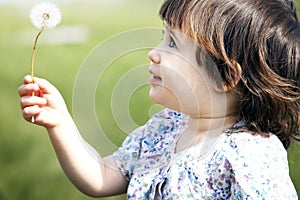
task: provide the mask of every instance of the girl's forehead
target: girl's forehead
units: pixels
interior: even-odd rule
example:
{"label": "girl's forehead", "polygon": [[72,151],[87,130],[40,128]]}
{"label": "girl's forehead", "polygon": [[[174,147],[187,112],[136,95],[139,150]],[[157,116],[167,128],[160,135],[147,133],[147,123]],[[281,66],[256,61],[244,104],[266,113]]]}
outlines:
{"label": "girl's forehead", "polygon": [[191,28],[187,27],[183,30],[180,28],[176,26],[175,27],[171,25],[165,20],[163,22],[164,29],[165,31],[169,31],[178,34],[176,35],[181,35],[185,37],[194,40],[192,41],[197,41],[193,39],[192,39],[194,35],[191,30]]}
{"label": "girl's forehead", "polygon": [[178,39],[191,42],[192,43],[197,43],[197,41],[196,41],[188,35],[182,32],[179,28],[175,28],[171,26],[166,23],[164,23],[164,32],[168,32],[169,33]]}
{"label": "girl's forehead", "polygon": [[164,26],[164,30],[167,31],[171,32],[172,34],[181,35],[183,36],[183,33],[177,28],[171,27],[168,23],[164,22],[163,24]]}
{"label": "girl's forehead", "polygon": [[165,21],[163,21],[163,26],[165,30],[167,30],[174,29]]}

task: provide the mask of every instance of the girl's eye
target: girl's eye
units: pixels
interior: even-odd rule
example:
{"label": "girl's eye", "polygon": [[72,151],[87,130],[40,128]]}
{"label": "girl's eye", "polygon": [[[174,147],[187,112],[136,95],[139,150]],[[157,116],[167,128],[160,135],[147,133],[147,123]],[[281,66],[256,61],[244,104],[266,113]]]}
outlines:
{"label": "girl's eye", "polygon": [[171,37],[170,36],[169,47],[172,48],[176,48],[176,44],[173,38]]}

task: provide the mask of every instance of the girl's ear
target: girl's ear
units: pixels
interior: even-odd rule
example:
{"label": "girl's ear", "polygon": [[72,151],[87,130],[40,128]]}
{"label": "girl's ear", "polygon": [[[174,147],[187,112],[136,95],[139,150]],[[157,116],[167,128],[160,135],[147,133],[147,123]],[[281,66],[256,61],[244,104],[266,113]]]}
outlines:
{"label": "girl's ear", "polygon": [[238,84],[241,78],[242,72],[242,70],[240,64],[234,60],[232,60],[231,63],[231,69],[230,69],[232,74],[231,78],[232,79],[228,81],[230,82],[223,81],[221,85],[220,86],[216,86],[217,88],[215,89],[219,92],[228,92],[235,88]]}

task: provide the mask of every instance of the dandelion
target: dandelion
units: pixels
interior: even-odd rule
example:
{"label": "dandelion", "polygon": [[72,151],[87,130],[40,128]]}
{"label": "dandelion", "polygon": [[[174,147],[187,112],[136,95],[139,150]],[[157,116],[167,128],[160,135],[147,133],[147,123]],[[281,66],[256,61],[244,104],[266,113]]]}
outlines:
{"label": "dandelion", "polygon": [[[60,11],[56,5],[52,3],[42,3],[35,6],[32,9],[29,16],[32,23],[35,27],[39,29],[39,31],[36,36],[35,38],[32,55],[31,57],[31,61],[30,70],[33,83],[34,81],[34,61],[37,43],[40,36],[43,31],[48,28],[53,28],[60,23],[61,19],[61,15]],[[34,117],[32,117],[31,121],[34,122]],[[34,92],[32,94],[34,97]]]}
{"label": "dandelion", "polygon": [[30,19],[32,23],[35,27],[39,29],[44,28],[54,28],[61,20],[61,15],[60,11],[56,5],[52,3],[41,3],[32,8],[32,9],[30,13]]}

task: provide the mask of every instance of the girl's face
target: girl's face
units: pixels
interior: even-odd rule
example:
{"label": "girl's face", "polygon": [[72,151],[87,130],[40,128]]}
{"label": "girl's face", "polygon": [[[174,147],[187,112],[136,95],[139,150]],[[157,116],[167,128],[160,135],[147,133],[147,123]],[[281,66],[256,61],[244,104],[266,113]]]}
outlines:
{"label": "girl's face", "polygon": [[223,107],[225,98],[220,91],[218,92],[216,84],[207,74],[206,67],[197,63],[196,56],[197,45],[189,38],[180,33],[180,32],[165,25],[164,32],[164,36],[162,42],[157,47],[150,51],[148,55],[151,61],[149,68],[149,71],[152,75],[150,79],[151,87],[149,95],[154,102],[175,110],[183,112],[192,116],[212,117],[216,115],[216,111],[221,112],[225,109],[220,110],[220,106]]}

